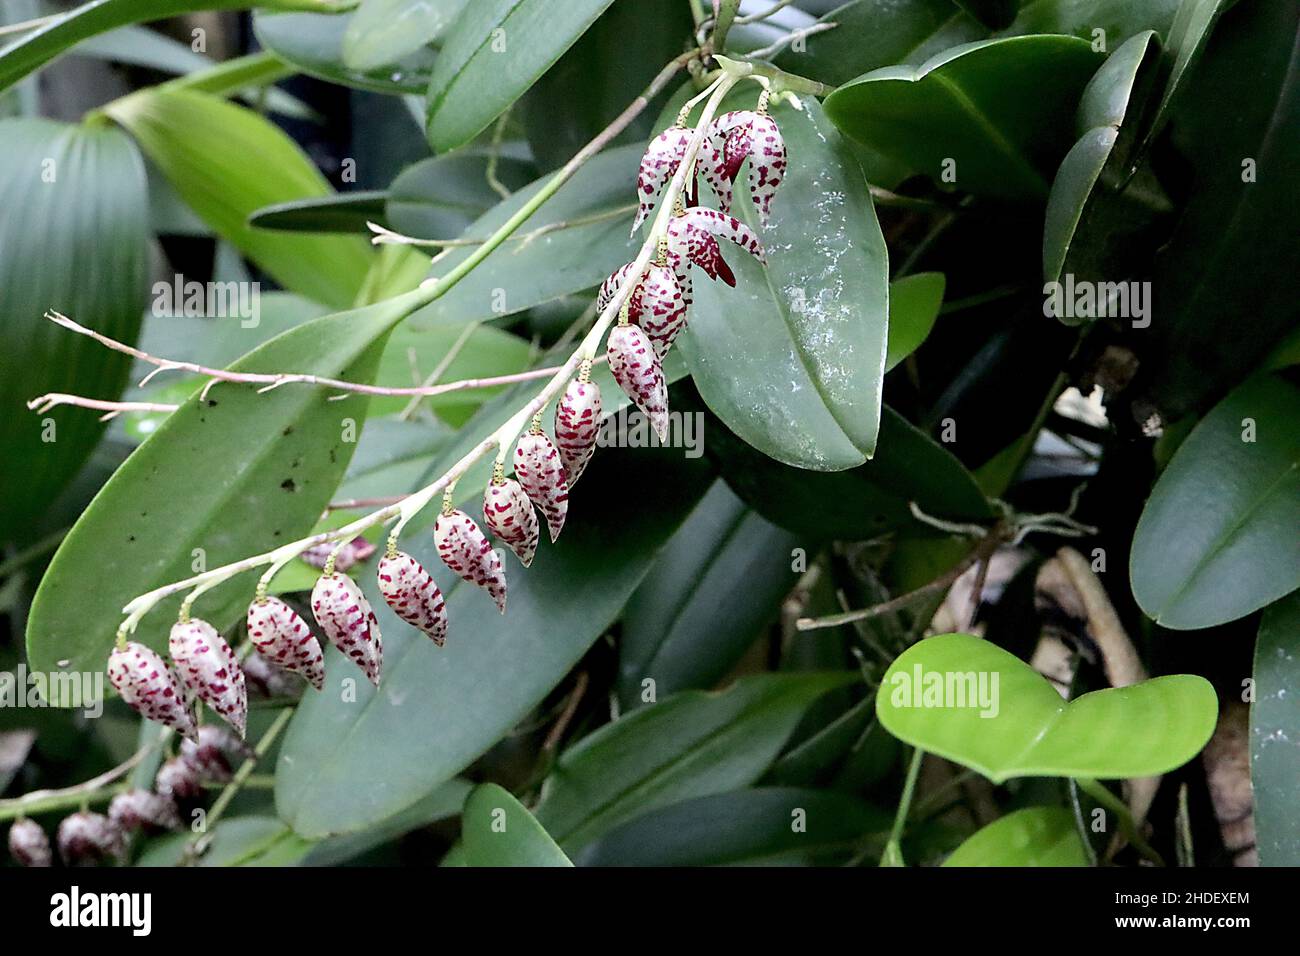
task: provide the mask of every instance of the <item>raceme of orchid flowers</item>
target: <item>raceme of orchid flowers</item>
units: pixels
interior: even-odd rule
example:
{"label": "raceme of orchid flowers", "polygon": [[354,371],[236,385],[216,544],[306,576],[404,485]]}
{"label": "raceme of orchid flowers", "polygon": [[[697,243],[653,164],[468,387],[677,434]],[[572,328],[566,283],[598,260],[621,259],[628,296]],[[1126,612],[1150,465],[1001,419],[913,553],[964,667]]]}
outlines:
{"label": "raceme of orchid flowers", "polygon": [[[735,182],[747,159],[749,196],[763,226],[787,167],[785,145],[775,122],[767,114],[767,92],[761,94],[757,109],[728,112],[711,121],[662,233],[656,237],[657,257],[636,277],[632,262],[615,271],[600,287],[596,304],[602,314],[630,279],[635,281],[607,338],[607,360],[615,380],[664,440],[668,426],[667,391],[662,362],[686,323],[693,296],[693,266],[712,279],[736,285],[719,240],[727,240],[765,264],[764,248],[756,232],[730,214]],[[484,494],[483,511],[486,527],[526,568],[535,559],[542,515],[553,543],[565,524],[569,494],[593,455],[601,416],[601,390],[590,378],[592,362],[585,359],[556,405],[553,442],[541,427],[540,412],[517,442],[510,478],[500,459]],[[200,700],[243,736],[247,713],[246,681],[236,653],[213,626],[187,614],[172,629],[169,642],[170,663],[145,645],[121,637],[108,662],[109,680],[131,707],[194,742],[200,739],[195,707]],[[382,640],[375,614],[361,589],[345,570],[370,552],[364,539],[314,547],[301,557],[323,569],[309,600],[319,630],[378,687],[382,669]],[[247,612],[248,640],[265,661],[301,676],[319,691],[325,686],[322,646],[303,617],[287,603],[260,590]],[[507,590],[504,562],[486,534],[469,515],[453,506],[449,486],[433,530],[437,554],[449,570],[487,592],[504,614]],[[449,633],[445,598],[427,569],[414,557],[397,549],[394,534],[377,568],[379,592],[396,615],[442,647]],[[695,131],[685,126],[685,110],[676,124],[651,141],[641,162],[637,181],[638,207],[632,234],[643,225],[684,160]],[[720,210],[687,203],[680,196],[698,197],[697,174],[717,198]]]}

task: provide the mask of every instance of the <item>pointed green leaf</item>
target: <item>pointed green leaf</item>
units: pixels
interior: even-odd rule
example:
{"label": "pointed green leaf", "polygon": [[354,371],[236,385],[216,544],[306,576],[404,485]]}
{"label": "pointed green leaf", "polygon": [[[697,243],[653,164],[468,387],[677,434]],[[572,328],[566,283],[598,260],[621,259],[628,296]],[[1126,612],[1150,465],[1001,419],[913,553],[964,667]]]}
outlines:
{"label": "pointed green leaf", "polygon": [[910,275],[896,280],[890,284],[888,343],[885,371],[889,372],[924,343],[939,315],[944,295],[946,280],[942,273],[929,272]]}
{"label": "pointed green leaf", "polygon": [[341,233],[368,236],[367,221],[385,225],[386,191],[374,191],[360,191],[273,203],[256,210],[249,215],[248,224],[253,228],[296,232],[319,233]]}
{"label": "pointed green leaf", "polygon": [[464,865],[475,867],[572,867],[572,863],[528,810],[507,791],[492,782],[475,787],[466,802],[462,822]]}

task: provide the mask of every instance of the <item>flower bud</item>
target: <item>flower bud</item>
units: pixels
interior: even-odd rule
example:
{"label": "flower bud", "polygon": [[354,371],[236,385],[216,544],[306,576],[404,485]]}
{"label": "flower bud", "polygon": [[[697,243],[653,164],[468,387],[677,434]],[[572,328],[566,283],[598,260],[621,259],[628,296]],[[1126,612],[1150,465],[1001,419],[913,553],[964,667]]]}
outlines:
{"label": "flower bud", "polygon": [[154,789],[159,795],[177,802],[191,800],[201,795],[203,791],[199,773],[192,764],[182,757],[175,757],[164,762],[155,776]]}
{"label": "flower bud", "polygon": [[523,435],[517,444],[514,461],[515,473],[529,499],[541,509],[546,519],[552,543],[558,538],[567,516],[568,482],[559,453],[546,434],[538,428]]}
{"label": "flower bud", "polygon": [[249,638],[260,654],[273,664],[303,676],[318,690],[323,689],[325,676],[322,649],[306,623],[294,609],[277,597],[268,597],[250,604],[247,613],[247,625]]}
{"label": "flower bud", "polygon": [[57,840],[61,858],[68,866],[83,866],[110,860],[120,861],[124,858],[126,849],[124,834],[109,818],[99,813],[79,812],[64,818],[58,827]]}
{"label": "flower bud", "polygon": [[380,560],[377,573],[379,589],[389,607],[404,621],[423,632],[440,648],[445,643],[448,624],[444,597],[426,568],[411,555],[396,551],[392,556],[386,556]]}
{"label": "flower bud", "polygon": [[656,199],[676,172],[683,158],[691,137],[692,130],[679,126],[674,126],[661,133],[652,140],[640,163],[637,186],[638,198],[638,210],[631,234],[635,234],[652,210]]}
{"label": "flower bud", "polygon": [[667,390],[661,366],[653,345],[637,325],[618,325],[610,332],[607,345],[609,367],[617,383],[647,417],[661,441],[666,440],[668,427]]}
{"label": "flower bud", "polygon": [[599,387],[594,382],[584,381],[580,377],[571,382],[557,404],[554,422],[556,441],[569,488],[573,486],[585,469],[594,452],[601,419],[601,400]]}
{"label": "flower bud", "polygon": [[[640,327],[655,345],[657,355],[662,357],[685,324],[687,315],[687,300],[674,270],[667,265],[651,264],[629,295],[627,302],[627,317],[629,322]],[[633,264],[627,264],[607,278],[598,292],[596,307],[598,311],[603,311],[619,292]]]}
{"label": "flower bud", "polygon": [[340,547],[331,542],[315,545],[303,552],[300,557],[306,563],[318,569],[324,569],[330,556],[334,555],[334,569],[344,573],[356,564],[365,560],[375,553],[377,547],[363,536],[358,536]]}
{"label": "flower bud", "polygon": [[313,613],[324,634],[346,656],[364,671],[368,679],[378,687],[382,665],[382,641],[378,623],[368,601],[356,583],[348,576],[337,571],[318,579],[312,591],[311,604]]}
{"label": "flower bud", "polygon": [[488,539],[468,515],[457,509],[449,509],[439,515],[435,522],[434,539],[439,556],[447,567],[467,582],[486,589],[500,610],[504,614],[506,599],[506,579],[501,560],[493,550]]}
{"label": "flower bud", "polygon": [[234,652],[213,626],[199,619],[177,622],[170,631],[169,649],[184,684],[243,737],[245,731],[247,712],[247,696],[244,676]]}
{"label": "flower bud", "polygon": [[127,642],[124,647],[115,648],[110,655],[107,667],[109,680],[125,702],[144,717],[174,729],[183,736],[192,737],[196,734],[196,725],[185,694],[174,673],[155,651],[137,642]]}
{"label": "flower bud", "polygon": [[23,818],[15,821],[10,828],[8,836],[8,847],[10,855],[20,865],[26,867],[50,867],[52,863],[52,850],[47,835],[40,825],[28,818]]}
{"label": "flower bud", "polygon": [[493,480],[485,490],[483,508],[485,522],[489,531],[509,547],[516,555],[525,568],[531,565],[537,546],[539,537],[539,527],[533,505],[518,480],[502,478]]}
{"label": "flower bud", "polygon": [[173,799],[145,790],[133,789],[115,796],[109,804],[108,818],[124,833],[140,829],[150,832],[179,829],[181,824],[177,807]]}
{"label": "flower bud", "polygon": [[226,783],[232,778],[235,765],[252,755],[253,751],[246,743],[221,725],[206,724],[199,728],[197,741],[184,740],[179,749],[179,757],[192,768],[198,780],[207,783]]}

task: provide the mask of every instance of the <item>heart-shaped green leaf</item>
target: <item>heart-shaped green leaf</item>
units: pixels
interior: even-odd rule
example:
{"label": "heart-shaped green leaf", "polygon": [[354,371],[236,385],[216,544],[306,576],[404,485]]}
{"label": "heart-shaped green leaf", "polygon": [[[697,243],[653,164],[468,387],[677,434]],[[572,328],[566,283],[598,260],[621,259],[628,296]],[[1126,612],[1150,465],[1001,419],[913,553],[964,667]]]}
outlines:
{"label": "heart-shaped green leaf", "polygon": [[545,785],[535,815],[561,846],[572,853],[618,826],[645,813],[684,800],[732,790],[756,782],[776,756],[809,706],[826,692],[849,681],[847,673],[789,673],[744,677],[722,692],[686,691],[625,715],[583,739],[561,755]]}
{"label": "heart-shaped green leaf", "polygon": [[[1151,177],[1129,178],[1125,153],[1133,136],[1131,124],[1124,125],[1130,112],[1141,106],[1142,94],[1138,89],[1139,80],[1150,81],[1159,52],[1158,39],[1152,30],[1132,37],[1111,55],[1085,87],[1075,122],[1081,136],[1065,157],[1053,183],[1046,210],[1043,255],[1044,281],[1057,283],[1065,273],[1091,282],[1122,274],[1123,265],[1115,261],[1119,254],[1130,252],[1124,238],[1143,232],[1155,211],[1165,212],[1170,207]],[[1067,325],[1084,321],[1061,315]]]}
{"label": "heart-shaped green leaf", "polygon": [[834,472],[859,465],[874,453],[879,425],[888,318],[888,255],[862,171],[850,147],[827,120],[814,98],[803,98],[799,110],[785,103],[771,111],[785,140],[790,166],[772,207],[772,220],[763,230],[742,184],[732,212],[759,230],[769,257],[764,267],[742,252],[725,250],[737,278],[734,289],[701,276],[694,282],[695,300],[680,346],[704,402],[741,438],[770,457],[796,467]]}
{"label": "heart-shaped green leaf", "polygon": [[900,66],[878,69],[841,86],[825,100],[826,113],[845,134],[935,180],[968,192],[1013,200],[1045,200],[1052,175],[1073,139],[1070,121],[1084,86],[1102,60],[1085,41],[1073,37],[1035,35],[970,43],[941,52],[918,67]]}
{"label": "heart-shaped green leaf", "polygon": [[774,787],[739,790],[682,801],[637,817],[584,847],[574,860],[579,866],[725,866],[828,865],[845,862],[870,836],[888,831],[890,815],[855,796],[820,790]]}
{"label": "heart-shaped green leaf", "polygon": [[506,790],[492,782],[475,787],[466,801],[462,821],[463,865],[477,867],[572,867],[572,863],[528,810]]}
{"label": "heart-shaped green leaf", "polygon": [[888,344],[885,371],[890,371],[911,354],[925,341],[940,313],[945,289],[945,276],[941,273],[928,272],[910,275],[896,280],[890,284]]}
{"label": "heart-shaped green leaf", "polygon": [[626,708],[643,703],[644,680],[653,680],[657,698],[680,690],[713,687],[759,635],[761,627],[775,617],[780,600],[795,586],[799,575],[793,568],[792,550],[799,540],[747,508],[721,481],[715,483],[673,538],[628,603],[619,652],[619,697]]}
{"label": "heart-shaped green leaf", "polygon": [[272,203],[333,194],[327,182],[301,149],[270,121],[252,111],[207,94],[183,90],[145,90],[110,104],[108,114],[127,128],[180,195],[203,220],[288,289],[338,309],[352,305],[374,255],[361,236],[289,235],[251,228],[247,219],[252,213]]}
{"label": "heart-shaped green leaf", "polygon": [[1254,795],[1254,824],[1260,863],[1266,866],[1300,866],[1300,819],[1295,812],[1294,795],[1300,791],[1300,750],[1294,738],[1300,725],[1300,608],[1300,591],[1270,606],[1262,616],[1255,652],[1254,671],[1254,700],[1251,709],[1250,769]]}
{"label": "heart-shaped green leaf", "polygon": [[1039,806],[1014,811],[979,830],[959,846],[941,865],[947,867],[1080,867],[1089,865],[1088,857],[1071,812],[1065,808]]}
{"label": "heart-shaped green leaf", "polygon": [[421,94],[426,90],[436,57],[434,50],[420,43],[397,59],[372,65],[354,67],[345,62],[345,42],[360,13],[321,15],[310,13],[274,13],[264,10],[256,13],[253,19],[254,32],[262,46],[303,73],[329,82],[372,92],[396,94]]}
{"label": "heart-shaped green leaf", "polygon": [[[125,603],[159,586],[293,540],[311,528],[327,504],[355,448],[355,437],[366,415],[367,398],[355,394],[334,402],[326,389],[292,384],[261,395],[253,385],[219,384],[200,402],[197,391],[115,472],[63,541],[35,595],[27,630],[28,655],[33,668],[97,671],[103,667]],[[374,306],[312,320],[269,341],[231,366],[238,371],[277,372],[289,370],[363,382],[374,374],[386,336],[411,308],[411,295]],[[241,575],[204,595],[194,613],[222,629],[240,617],[251,599],[256,572]],[[137,639],[162,649],[179,596],[164,602],[141,622]]]}
{"label": "heart-shaped green leaf", "polygon": [[468,143],[517,100],[607,8],[613,0],[569,0],[559,5],[545,0],[479,0],[467,6],[449,30],[433,70],[427,93],[428,139],[436,153],[446,152]]}
{"label": "heart-shaped green leaf", "polygon": [[[123,26],[204,10],[227,10],[248,8],[248,0],[93,0],[50,19],[0,51],[0,90],[4,89],[86,38]],[[271,8],[328,11],[345,8],[344,0],[265,0],[259,5]]]}
{"label": "heart-shaped green leaf", "polygon": [[88,338],[71,334],[43,317],[47,309],[57,309],[110,336],[130,342],[136,339],[146,292],[147,202],[144,165],[137,149],[121,131],[105,126],[72,126],[41,119],[0,120],[0,285],[5,345],[0,351],[0,438],[0,486],[5,490],[0,508],[0,542],[31,533],[32,524],[86,460],[104,429],[85,409],[61,408],[37,415],[26,410],[25,403],[43,393],[66,392],[111,400],[120,394],[130,367],[129,358],[107,351]]}
{"label": "heart-shaped green leaf", "polygon": [[1130,686],[1097,691],[1067,702],[1048,680],[1005,650],[969,634],[945,634],[925,639],[901,654],[885,674],[876,697],[877,716],[888,731],[901,740],[974,769],[996,783],[1019,776],[1061,776],[1110,779],[1155,776],[1177,768],[1197,754],[1212,734],[1217,716],[1217,698],[1210,683],[1197,675],[1167,675]]}
{"label": "heart-shaped green leaf", "polygon": [[[451,632],[443,649],[399,621],[378,594],[373,574],[358,577],[376,612],[384,638],[384,676],[377,692],[336,651],[327,654],[327,692],[306,696],[288,730],[276,772],[277,810],[299,833],[311,837],[363,829],[401,810],[459,772],[527,716],[615,619],[663,545],[705,488],[705,469],[666,453],[627,449],[616,455],[597,455],[573,496],[564,531],[556,547],[544,543],[527,572],[510,559],[508,609],[503,617],[483,591],[462,582],[441,565],[429,534],[410,529],[401,546],[428,567],[446,596]],[[354,700],[338,692],[339,681],[350,678],[359,683]],[[467,496],[481,498],[482,481],[465,480]],[[626,488],[638,487],[637,508],[626,508]],[[382,789],[366,784],[383,778]]]}
{"label": "heart-shaped green leaf", "polygon": [[1179,630],[1210,627],[1246,616],[1297,588],[1300,576],[1300,464],[1300,388],[1278,375],[1261,375],[1234,391],[1202,420],[1180,446],[1153,489],[1136,528],[1130,558],[1130,575],[1134,596],[1144,611],[1163,626]]}

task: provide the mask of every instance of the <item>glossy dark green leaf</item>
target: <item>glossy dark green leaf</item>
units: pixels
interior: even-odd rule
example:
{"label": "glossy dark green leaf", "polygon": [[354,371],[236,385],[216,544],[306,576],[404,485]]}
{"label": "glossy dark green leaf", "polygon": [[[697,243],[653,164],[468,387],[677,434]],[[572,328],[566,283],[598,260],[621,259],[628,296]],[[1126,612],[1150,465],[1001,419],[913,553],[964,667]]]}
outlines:
{"label": "glossy dark green leaf", "polygon": [[[423,160],[405,169],[389,186],[386,214],[392,228],[405,235],[426,239],[451,239],[457,237],[472,223],[502,201],[502,197],[492,186],[488,178],[489,152],[482,150],[467,149],[453,154]],[[512,192],[523,187],[536,178],[536,170],[521,150],[503,151],[495,170],[498,182]]]}
{"label": "glossy dark green leaf", "polygon": [[[641,93],[667,62],[683,52],[683,39],[692,33],[692,20],[688,5],[677,0],[616,0],[577,41],[532,87],[519,105],[530,146],[542,169],[558,169],[620,114]],[[657,97],[612,143],[642,142],[658,131],[651,128],[663,100]]]}
{"label": "glossy dark green leaf", "polygon": [[[1191,167],[1190,194],[1194,198],[1157,260],[1151,293],[1158,317],[1144,334],[1142,362],[1134,388],[1146,393],[1168,422],[1205,409],[1257,368],[1277,341],[1295,326],[1295,299],[1291,287],[1300,267],[1300,192],[1293,187],[1300,177],[1300,137],[1281,133],[1300,127],[1300,61],[1294,53],[1300,32],[1300,5],[1288,0],[1253,0],[1236,4],[1223,15],[1177,109],[1172,128],[1174,142]],[[1225,315],[1233,328],[1247,328],[1249,333],[1224,335]]]}
{"label": "glossy dark green leaf", "polygon": [[117,398],[126,381],[130,360],[44,319],[45,310],[56,309],[107,335],[134,343],[146,294],[147,206],[144,165],[138,151],[123,133],[107,126],[72,126],[41,119],[0,120],[0,299],[6,345],[0,351],[0,422],[0,484],[5,490],[0,512],[0,541],[30,534],[30,525],[80,468],[104,430],[94,414],[75,408],[61,408],[39,415],[27,411],[24,403],[44,393],[67,392],[105,399]]}
{"label": "glossy dark green leaf", "polygon": [[470,0],[362,0],[344,32],[341,51],[343,64],[355,71],[378,70],[399,62],[424,47],[440,40]]}
{"label": "glossy dark green leaf", "polygon": [[[1135,207],[1155,204],[1167,211],[1168,203],[1160,196],[1150,196],[1150,177],[1132,180],[1128,175],[1125,147],[1133,140],[1132,125],[1124,126],[1130,112],[1141,108],[1141,93],[1137,91],[1140,76],[1149,82],[1159,51],[1157,35],[1151,30],[1131,37],[1108,58],[1084,89],[1075,123],[1081,136],[1062,161],[1049,195],[1045,219],[1043,266],[1045,282],[1058,282],[1065,273],[1087,281],[1100,281],[1121,274],[1122,265],[1112,262],[1117,248],[1127,253],[1122,236],[1142,229],[1142,217],[1135,215]],[[1061,316],[1068,325],[1085,320]]]}
{"label": "glossy dark green leaf", "polygon": [[427,93],[428,140],[436,152],[445,152],[468,143],[520,97],[554,63],[606,9],[613,0],[569,0],[559,5],[542,0],[478,0],[467,6],[450,29],[433,70]]}
{"label": "glossy dark green leaf", "polygon": [[333,195],[328,183],[304,153],[284,132],[258,114],[208,94],[179,90],[145,90],[110,104],[109,115],[125,126],[186,202],[217,232],[288,289],[339,309],[352,304],[373,256],[365,239],[359,236],[311,236],[280,234],[250,227],[248,215],[274,202]]}
{"label": "glossy dark green leaf", "polygon": [[573,865],[529,811],[508,792],[496,784],[486,783],[475,788],[467,799],[462,820],[462,832],[464,865],[475,867],[569,867]]}
{"label": "glossy dark green leaf", "polygon": [[[248,0],[93,0],[59,15],[0,50],[0,91],[6,88],[84,39],[125,25],[161,19],[194,11],[243,9],[249,6]],[[341,9],[345,5],[335,0],[266,0],[260,5],[272,8],[322,10]]]}
{"label": "glossy dark green leaf", "polygon": [[1013,811],[979,830],[959,846],[942,864],[947,867],[1082,867],[1090,864],[1071,811],[1064,808],[1039,806]]}
{"label": "glossy dark green leaf", "polygon": [[935,179],[967,192],[1012,200],[1045,200],[1053,173],[1072,140],[1071,118],[1084,86],[1103,59],[1084,41],[1074,37],[1033,35],[971,43],[941,52],[918,67],[901,66],[882,68],[843,85],[825,100],[827,114],[845,134]]}
{"label": "glossy dark green leaf", "polygon": [[534,813],[560,846],[573,853],[623,823],[656,809],[693,798],[721,793],[754,783],[771,763],[809,706],[823,694],[853,678],[847,673],[791,673],[744,677],[722,692],[686,691],[625,715],[583,739],[559,756]]}
{"label": "glossy dark green leaf", "polygon": [[759,230],[769,256],[765,268],[743,252],[726,251],[737,279],[735,288],[700,277],[695,281],[695,301],[680,347],[704,402],[741,438],[769,456],[790,465],[821,471],[838,471],[859,465],[874,453],[877,442],[888,323],[888,254],[858,160],[812,98],[803,98],[801,110],[784,103],[772,111],[786,143],[790,167],[773,204],[771,222],[762,229],[742,183],[732,212]]}
{"label": "glossy dark green leaf", "polygon": [[[397,812],[454,775],[503,737],[547,695],[616,617],[665,542],[704,489],[703,470],[668,453],[621,450],[617,455],[597,456],[572,499],[569,517],[557,546],[542,545],[531,568],[524,572],[510,557],[508,609],[503,617],[484,593],[455,579],[439,562],[429,533],[413,524],[401,546],[426,564],[447,597],[451,633],[443,649],[399,622],[378,595],[371,574],[358,579],[370,596],[384,635],[384,677],[379,691],[359,685],[355,702],[342,700],[336,683],[347,678],[366,683],[352,665],[332,651],[327,657],[327,692],[305,698],[289,728],[276,772],[277,809],[298,833],[311,836],[362,829]],[[641,507],[630,512],[621,505],[629,481],[642,486]],[[382,778],[383,788],[368,784]]]}
{"label": "glossy dark green leaf", "polygon": [[256,210],[249,215],[248,224],[253,228],[310,233],[347,233],[368,236],[367,221],[386,226],[385,215],[387,192],[381,191],[361,191],[275,203]]}
{"label": "glossy dark green leaf", "polygon": [[1130,560],[1130,576],[1134,596],[1144,612],[1165,627],[1179,630],[1210,627],[1246,616],[1295,589],[1300,582],[1300,477],[1300,387],[1277,375],[1262,375],[1239,387],[1205,417],[1179,447],[1153,489],[1135,531]]}
{"label": "glossy dark green leaf", "polygon": [[1254,701],[1251,708],[1250,769],[1254,795],[1254,827],[1261,866],[1300,866],[1300,819],[1295,812],[1294,794],[1300,791],[1300,752],[1295,737],[1300,724],[1300,609],[1300,593],[1294,593],[1266,609],[1261,620],[1254,665]]}
{"label": "glossy dark green leaf", "polygon": [[784,51],[777,59],[778,66],[834,86],[842,84],[872,70],[905,63],[918,64],[944,49],[986,38],[989,31],[949,0],[854,0],[826,13],[821,20],[838,24],[834,29],[807,37],[804,52]]}
{"label": "glossy dark green leaf", "polygon": [[[345,438],[345,420],[364,421],[367,400],[357,394],[336,402],[325,389],[290,385],[260,395],[254,386],[221,384],[200,403],[196,392],[118,469],[64,539],[37,591],[27,629],[28,656],[33,666],[52,671],[62,667],[93,671],[102,669],[124,606],[134,597],[166,583],[191,576],[200,557],[208,569],[291,541],[310,529],[329,500],[356,446]],[[385,337],[410,307],[409,299],[314,319],[270,341],[234,364],[233,369],[262,372],[292,370],[363,381],[375,372]],[[237,577],[203,596],[194,613],[222,629],[243,615],[257,576],[255,572]],[[140,624],[137,639],[161,649],[180,598],[165,601]]]}
{"label": "glossy dark green leaf", "polygon": [[274,13],[263,10],[254,15],[253,24],[258,41],[279,58],[304,73],[329,82],[373,92],[396,94],[422,94],[427,86],[436,56],[431,48],[421,44],[397,60],[355,69],[344,62],[345,40],[358,13],[323,15],[308,13]]}
{"label": "glossy dark green leaf", "polygon": [[954,520],[983,520],[992,516],[988,503],[971,476],[955,457],[886,406],[882,415],[878,455],[869,462],[845,472],[819,473],[784,465],[760,453],[710,418],[705,448],[734,492],[758,513],[784,528],[823,539],[862,540],[914,524],[908,502],[915,500],[926,513]]}
{"label": "glossy dark green leaf", "polygon": [[890,371],[911,354],[925,341],[939,315],[946,284],[943,273],[915,273],[890,283],[888,341],[885,371]]}
{"label": "glossy dark green leaf", "polygon": [[[641,241],[628,238],[634,208],[636,171],[643,149],[634,144],[605,152],[592,159],[549,199],[535,215],[444,296],[417,314],[425,320],[460,323],[472,319],[489,319],[523,310],[600,284],[612,271],[635,258]],[[466,230],[463,238],[478,239],[490,235],[545,185],[545,177],[501,201]],[[458,246],[435,266],[435,274],[444,275],[471,254],[472,248]]]}
{"label": "glossy dark green leaf", "polygon": [[1217,696],[1210,682],[1196,675],[1165,676],[1124,687],[1096,691],[1066,702],[1052,683],[1024,662],[991,643],[967,634],[945,634],[921,640],[898,657],[883,677],[876,699],[877,716],[889,733],[914,746],[970,767],[996,783],[1020,776],[1062,776],[1109,779],[1154,776],[1175,769],[1194,757],[1210,738],[1217,720]]}
{"label": "glossy dark green leaf", "polygon": [[586,846],[574,860],[579,866],[691,866],[828,865],[847,860],[864,841],[889,829],[890,815],[856,797],[828,791],[776,787],[740,790],[682,801],[633,819]]}
{"label": "glossy dark green leaf", "polygon": [[1163,39],[1167,37],[1181,0],[1025,0],[1014,21],[1005,31],[1008,35],[1053,34],[1073,35],[1099,45],[1101,52],[1111,52],[1131,37],[1146,30],[1155,30]]}
{"label": "glossy dark green leaf", "polygon": [[758,636],[761,628],[775,617],[781,599],[793,588],[798,578],[792,553],[799,539],[751,511],[720,481],[713,486],[672,539],[628,603],[620,643],[618,694],[625,708],[642,704],[643,680],[653,680],[656,700],[681,690],[714,687]]}

